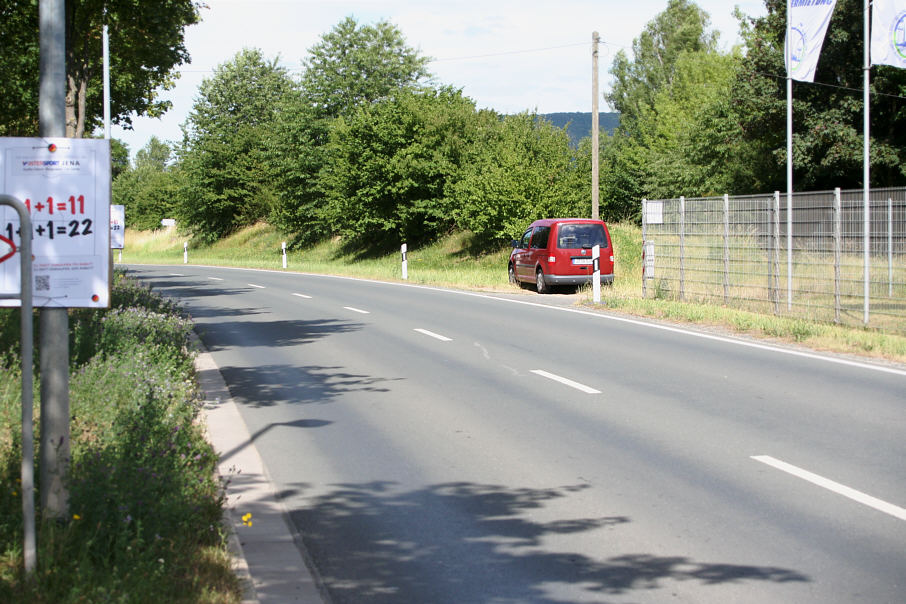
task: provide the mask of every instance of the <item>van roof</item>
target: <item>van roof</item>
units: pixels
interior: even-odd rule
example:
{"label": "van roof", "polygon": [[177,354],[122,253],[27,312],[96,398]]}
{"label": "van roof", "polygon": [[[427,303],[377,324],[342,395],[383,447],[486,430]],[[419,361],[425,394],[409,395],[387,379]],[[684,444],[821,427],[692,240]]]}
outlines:
{"label": "van roof", "polygon": [[548,219],[539,219],[531,223],[530,227],[541,226],[551,226],[558,223],[582,223],[601,224],[605,224],[604,221],[584,218],[552,218]]}

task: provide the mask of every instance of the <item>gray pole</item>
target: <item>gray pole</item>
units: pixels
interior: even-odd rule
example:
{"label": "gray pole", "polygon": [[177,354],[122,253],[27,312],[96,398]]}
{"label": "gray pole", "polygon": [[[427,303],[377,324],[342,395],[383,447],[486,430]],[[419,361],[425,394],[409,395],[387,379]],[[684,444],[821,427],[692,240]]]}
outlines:
{"label": "gray pole", "polygon": [[[65,481],[70,455],[69,410],[69,333],[68,309],[64,308],[41,309],[40,320],[41,420],[40,455],[41,472],[40,489],[42,510],[45,518],[64,518],[67,512],[68,498]],[[66,133],[65,93],[66,89],[65,64],[65,0],[40,0],[40,62],[39,125],[41,137],[64,137]]]}
{"label": "gray pole", "polygon": [[863,320],[865,325],[869,325],[870,287],[870,162],[869,156],[870,136],[870,98],[869,94],[870,74],[870,27],[869,0],[864,0],[864,52],[863,114],[863,133],[864,141],[863,178],[864,198],[863,221],[864,273],[864,297]]}
{"label": "gray pole", "polygon": [[597,31],[593,32],[592,73],[592,86],[593,90],[592,109],[592,130],[591,134],[592,146],[592,219],[599,220],[599,126],[598,103],[599,90],[598,77],[598,53],[599,35]]}

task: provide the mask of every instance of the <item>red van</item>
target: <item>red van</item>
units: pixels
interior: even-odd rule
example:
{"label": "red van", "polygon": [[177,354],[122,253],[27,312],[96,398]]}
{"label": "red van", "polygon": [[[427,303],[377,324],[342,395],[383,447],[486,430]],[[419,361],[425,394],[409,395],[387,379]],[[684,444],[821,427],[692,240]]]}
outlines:
{"label": "red van", "polygon": [[592,247],[600,245],[600,283],[611,284],[614,276],[614,253],[607,225],[601,220],[570,218],[536,220],[528,227],[520,240],[513,240],[508,266],[509,279],[512,284],[534,283],[538,293],[549,293],[552,287],[560,285],[578,285],[591,282],[593,275]]}

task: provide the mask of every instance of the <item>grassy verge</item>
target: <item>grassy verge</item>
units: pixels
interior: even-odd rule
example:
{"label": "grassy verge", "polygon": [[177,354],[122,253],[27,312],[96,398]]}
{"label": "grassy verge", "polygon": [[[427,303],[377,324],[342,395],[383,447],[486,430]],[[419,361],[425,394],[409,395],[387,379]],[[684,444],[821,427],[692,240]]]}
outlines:
{"label": "grassy verge", "polygon": [[31,576],[24,576],[22,555],[23,525],[19,480],[21,453],[20,377],[14,351],[18,349],[18,309],[0,309],[0,436],[0,602],[238,602],[241,595],[222,531],[222,488],[216,473],[217,458],[197,421],[200,407],[194,379],[193,356],[185,346],[192,325],[170,304],[117,274],[112,294],[113,306],[109,311],[71,310],[71,460],[69,482],[69,515],[63,519],[38,519],[37,568]]}
{"label": "grassy verge", "polygon": [[[709,326],[738,333],[805,345],[817,349],[906,362],[906,337],[889,333],[766,314],[714,305],[641,298],[641,229],[635,225],[615,224],[609,225],[615,248],[616,282],[602,291],[602,301],[609,310],[634,315]],[[408,251],[409,282],[490,291],[530,294],[507,283],[506,265],[509,249],[505,248],[489,254],[470,254],[468,234],[456,233],[433,245]],[[399,254],[364,258],[344,250],[339,241],[328,241],[306,249],[288,252],[287,271],[343,275],[392,281],[401,279]],[[260,224],[242,231],[211,246],[189,248],[190,263],[281,269],[281,234],[268,225]],[[137,263],[183,263],[183,238],[173,229],[150,232],[127,232],[123,261]],[[581,291],[576,302],[591,305],[591,291]]]}

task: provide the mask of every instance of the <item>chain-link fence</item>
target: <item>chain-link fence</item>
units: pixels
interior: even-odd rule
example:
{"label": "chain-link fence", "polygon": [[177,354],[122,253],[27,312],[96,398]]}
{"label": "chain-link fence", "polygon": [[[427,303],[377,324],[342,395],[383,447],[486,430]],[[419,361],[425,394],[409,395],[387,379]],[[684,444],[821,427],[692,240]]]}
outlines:
{"label": "chain-link fence", "polygon": [[796,193],[788,200],[786,194],[658,200],[643,201],[644,274],[643,296],[716,302],[758,311],[854,325],[862,325],[906,334],[906,188],[871,190],[867,218],[863,190]]}

